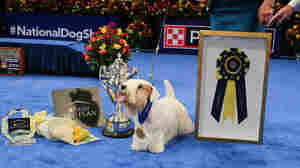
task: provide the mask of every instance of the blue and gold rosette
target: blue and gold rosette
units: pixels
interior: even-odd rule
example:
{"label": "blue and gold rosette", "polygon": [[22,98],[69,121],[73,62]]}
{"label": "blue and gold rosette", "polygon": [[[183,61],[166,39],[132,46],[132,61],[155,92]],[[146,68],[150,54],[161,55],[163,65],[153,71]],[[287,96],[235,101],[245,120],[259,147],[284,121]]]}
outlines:
{"label": "blue and gold rosette", "polygon": [[246,73],[248,72],[250,65],[249,59],[245,53],[241,51],[237,48],[230,48],[223,51],[220,55],[217,60],[217,72],[216,70],[217,84],[213,104],[212,110],[211,114],[216,121],[220,123],[222,110],[223,110],[223,122],[229,117],[232,121],[233,124],[235,124],[237,119],[239,124],[245,120],[248,117],[247,108],[246,83],[245,80]]}

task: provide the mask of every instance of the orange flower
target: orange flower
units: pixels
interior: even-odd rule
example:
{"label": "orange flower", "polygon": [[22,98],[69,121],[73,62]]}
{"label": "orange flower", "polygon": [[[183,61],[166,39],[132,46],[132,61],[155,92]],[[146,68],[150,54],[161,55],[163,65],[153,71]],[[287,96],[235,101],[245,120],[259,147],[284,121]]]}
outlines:
{"label": "orange flower", "polygon": [[88,54],[87,53],[83,53],[84,58],[86,62],[88,62],[90,58]]}
{"label": "orange flower", "polygon": [[129,47],[127,41],[125,44],[124,42],[124,47],[127,47],[125,48]]}
{"label": "orange flower", "polygon": [[103,55],[104,55],[108,52],[104,49],[102,49],[101,51],[100,49],[100,54]]}
{"label": "orange flower", "polygon": [[104,39],[104,37],[103,36],[99,36],[98,38],[97,36],[97,40],[99,40],[99,41]]}
{"label": "orange flower", "polygon": [[89,55],[87,53],[83,53],[83,56],[86,57]]}
{"label": "orange flower", "polygon": [[90,58],[89,56],[85,56],[85,61],[88,62]]}
{"label": "orange flower", "polygon": [[129,49],[128,52],[128,56],[131,56],[131,53]]}
{"label": "orange flower", "polygon": [[99,32],[103,34],[107,32],[107,27],[105,26],[101,27],[99,27]]}
{"label": "orange flower", "polygon": [[123,48],[122,50],[122,54],[125,54],[127,50],[127,48]]}
{"label": "orange flower", "polygon": [[96,42],[96,37],[92,37],[91,40],[92,43]]}
{"label": "orange flower", "polygon": [[293,29],[297,29],[298,27],[298,25],[294,25],[293,28]]}
{"label": "orange flower", "polygon": [[124,39],[120,39],[119,43],[120,41],[120,44],[124,44],[126,41]]}
{"label": "orange flower", "polygon": [[91,45],[87,45],[86,48],[87,51],[91,51],[92,50],[92,46]]}

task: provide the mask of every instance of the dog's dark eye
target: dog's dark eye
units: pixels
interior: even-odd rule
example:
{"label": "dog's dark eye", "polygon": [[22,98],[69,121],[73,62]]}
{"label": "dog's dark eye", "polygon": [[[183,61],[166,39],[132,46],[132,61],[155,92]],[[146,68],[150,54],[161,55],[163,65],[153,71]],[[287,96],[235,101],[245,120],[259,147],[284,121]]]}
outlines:
{"label": "dog's dark eye", "polygon": [[142,89],[143,87],[143,85],[141,83],[138,87],[138,89]]}

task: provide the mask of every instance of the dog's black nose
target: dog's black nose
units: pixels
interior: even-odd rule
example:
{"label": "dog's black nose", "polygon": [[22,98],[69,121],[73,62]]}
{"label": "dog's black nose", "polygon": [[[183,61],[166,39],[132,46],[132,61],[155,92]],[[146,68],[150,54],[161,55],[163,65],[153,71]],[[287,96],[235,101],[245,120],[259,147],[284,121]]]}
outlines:
{"label": "dog's black nose", "polygon": [[126,89],[126,85],[121,85],[121,90],[125,90]]}

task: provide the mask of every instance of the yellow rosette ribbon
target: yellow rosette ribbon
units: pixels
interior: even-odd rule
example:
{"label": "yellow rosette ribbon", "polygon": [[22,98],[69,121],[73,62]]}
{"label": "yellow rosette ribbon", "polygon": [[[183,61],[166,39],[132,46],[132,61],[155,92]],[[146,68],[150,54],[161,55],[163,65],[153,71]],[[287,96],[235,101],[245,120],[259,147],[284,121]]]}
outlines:
{"label": "yellow rosette ribbon", "polygon": [[229,48],[221,53],[217,60],[217,69],[216,73],[217,79],[217,84],[214,98],[212,110],[211,114],[216,121],[220,123],[222,110],[223,110],[223,120],[224,122],[227,118],[231,119],[233,124],[236,123],[237,118],[238,125],[248,117],[247,108],[246,85],[245,76],[249,69],[250,65],[249,59],[245,53],[241,51],[237,48]]}

